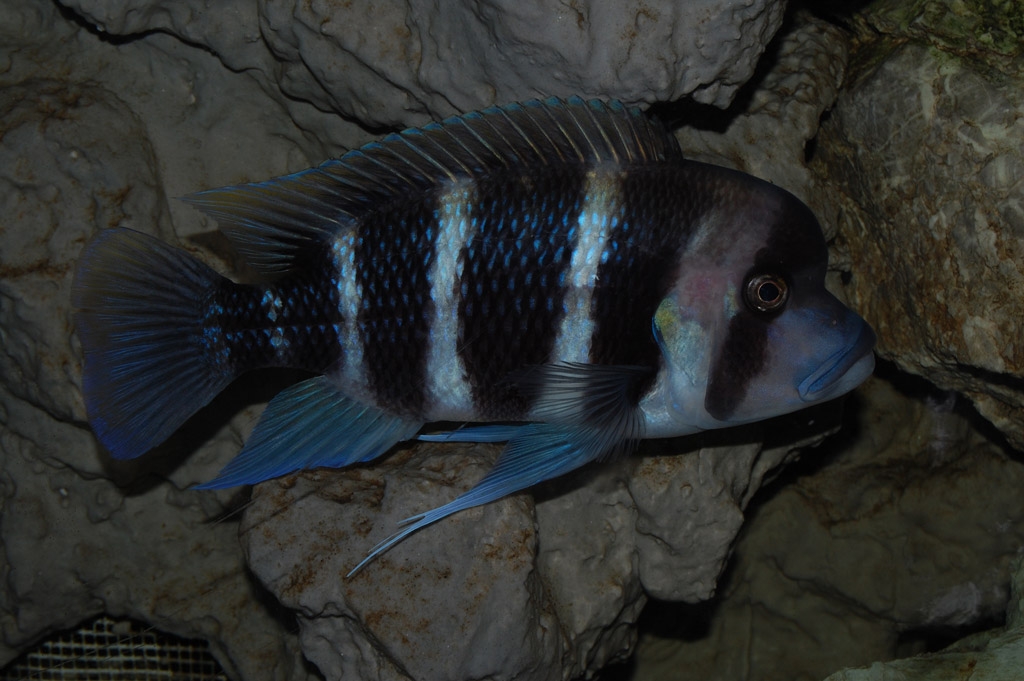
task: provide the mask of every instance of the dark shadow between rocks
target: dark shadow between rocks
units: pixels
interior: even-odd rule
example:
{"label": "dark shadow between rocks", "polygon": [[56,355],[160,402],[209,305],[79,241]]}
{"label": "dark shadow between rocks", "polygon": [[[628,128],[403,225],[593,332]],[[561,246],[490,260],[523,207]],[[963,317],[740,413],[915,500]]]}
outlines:
{"label": "dark shadow between rocks", "polygon": [[1002,633],[1002,629],[1005,625],[1005,617],[1001,618],[986,618],[957,627],[948,626],[915,628],[900,633],[897,640],[895,659],[901,659],[929,653],[938,652],[970,636],[992,630],[997,629]]}

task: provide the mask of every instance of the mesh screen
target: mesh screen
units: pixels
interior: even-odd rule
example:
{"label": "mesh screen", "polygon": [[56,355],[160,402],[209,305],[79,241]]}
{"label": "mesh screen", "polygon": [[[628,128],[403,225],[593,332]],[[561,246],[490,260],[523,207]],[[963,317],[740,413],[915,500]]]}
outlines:
{"label": "mesh screen", "polygon": [[157,631],[143,624],[128,620],[117,621],[101,616],[76,630],[55,635],[11,663],[0,672],[0,681],[229,681],[227,677],[209,652],[205,641],[183,639]]}

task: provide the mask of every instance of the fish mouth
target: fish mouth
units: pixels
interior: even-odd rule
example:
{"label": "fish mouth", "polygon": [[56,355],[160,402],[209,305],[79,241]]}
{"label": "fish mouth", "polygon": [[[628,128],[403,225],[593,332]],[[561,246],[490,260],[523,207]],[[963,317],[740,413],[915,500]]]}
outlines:
{"label": "fish mouth", "polygon": [[801,399],[808,402],[819,401],[836,397],[853,389],[871,375],[874,368],[874,355],[872,351],[877,338],[870,326],[862,322],[860,332],[856,340],[851,344],[832,355],[823,362],[820,367],[805,378],[797,387]]}

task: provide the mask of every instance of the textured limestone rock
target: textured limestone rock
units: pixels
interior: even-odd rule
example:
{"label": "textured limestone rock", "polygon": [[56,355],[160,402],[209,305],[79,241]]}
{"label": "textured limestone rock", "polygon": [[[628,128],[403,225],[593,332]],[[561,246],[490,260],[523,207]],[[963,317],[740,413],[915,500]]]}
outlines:
{"label": "textured limestone rock", "polygon": [[679,118],[681,125],[675,134],[689,157],[735,168],[770,181],[794,193],[811,206],[827,233],[835,229],[835,202],[830,198],[831,190],[806,167],[806,148],[818,133],[821,116],[835,101],[844,78],[848,55],[848,37],[839,27],[800,12],[784,33],[780,34],[762,63],[762,70],[742,98],[731,107],[724,124],[722,115],[707,111],[695,121],[688,120],[686,111]]}
{"label": "textured limestone rock", "polygon": [[326,678],[395,679],[558,678],[558,630],[528,559],[536,540],[525,497],[496,502],[425,530],[388,553],[349,580],[346,575],[379,539],[383,539],[412,508],[425,510],[466,487],[466,480],[480,478],[491,460],[485,447],[449,447],[427,445],[389,458],[373,468],[339,472],[320,471],[257,486],[243,523],[242,536],[252,570],[281,603],[298,613],[304,650]]}
{"label": "textured limestone rock", "polygon": [[[710,597],[743,517],[741,512],[763,479],[803,446],[818,441],[835,416],[835,405],[820,411],[817,425],[808,425],[808,415],[778,422],[787,429],[787,443],[772,447],[731,442],[595,468],[542,487],[535,506],[529,495],[520,495],[450,517],[410,537],[349,579],[346,575],[376,543],[395,530],[399,520],[447,502],[484,475],[499,449],[481,445],[421,445],[368,468],[349,471],[317,471],[259,485],[244,516],[242,534],[249,564],[266,589],[298,615],[304,652],[327,679],[560,679],[589,675],[629,653],[635,640],[634,625],[648,594],[694,602]],[[756,427],[727,437],[757,442],[762,435]],[[693,441],[685,440],[663,445],[669,451]]]}
{"label": "textured limestone rock", "polygon": [[612,96],[628,103],[666,101],[685,95],[721,107],[728,105],[739,87],[749,79],[762,52],[781,24],[785,4],[777,0],[674,2],[667,0],[552,4],[539,0],[482,3],[452,0],[436,3],[365,0],[345,3],[314,3],[285,0],[270,2],[184,3],[177,0],[140,0],[114,4],[99,0],[72,0],[66,3],[102,31],[121,36],[161,29],[214,51],[229,68],[257,70],[265,87],[376,126],[423,124],[427,119],[542,95]]}
{"label": "textured limestone rock", "polygon": [[1007,28],[979,13],[978,3],[964,3],[959,13],[938,12],[935,2],[885,3],[865,20],[875,29],[893,34],[892,39],[864,47],[859,53],[851,87],[844,93],[823,131],[819,145],[821,161],[841,192],[842,224],[855,277],[851,284],[851,300],[879,333],[879,353],[907,371],[969,396],[979,411],[997,427],[1017,449],[1024,449],[1024,321],[1020,302],[1024,297],[1024,116],[1024,41],[1009,42],[1016,10],[1006,9]]}
{"label": "textured limestone rock", "polygon": [[[733,564],[704,637],[683,643],[668,634],[692,629],[693,609],[662,607],[663,621],[679,621],[641,639],[635,679],[674,679],[682,663],[697,677],[712,679],[820,679],[837,669],[920,652],[929,634],[976,628],[1000,620],[1009,597],[1010,577],[1024,540],[1024,510],[1019,503],[1024,467],[980,436],[953,408],[951,399],[910,399],[878,379],[859,391],[858,423],[847,425],[820,456],[827,462],[779,488],[750,518],[735,549]],[[856,441],[843,442],[843,433],[861,433]]]}
{"label": "textured limestone rock", "polygon": [[1021,594],[1024,589],[1024,569],[1018,559],[1013,576],[1013,594],[1007,610],[1005,628],[984,632],[964,639],[939,652],[886,663],[876,663],[867,668],[845,670],[829,676],[825,681],[886,681],[890,679],[926,679],[930,681],[959,681],[966,678],[983,679],[987,681],[1018,681],[1024,668],[1024,623]]}
{"label": "textured limestone rock", "polygon": [[[841,257],[832,262],[847,273],[846,298],[876,326],[881,352],[903,369],[966,395],[1020,449],[1022,440],[1021,283],[1022,130],[1022,27],[1015,3],[923,2],[875,2],[850,22],[857,29],[850,81],[811,151],[812,192],[807,198],[827,224],[835,218]],[[1024,546],[1024,520],[1018,503],[1023,474],[1020,461],[978,435],[961,416],[953,393],[916,402],[877,385],[862,393],[865,412],[857,428],[861,441],[828,456],[828,465],[777,491],[744,528],[729,576],[714,608],[658,607],[658,622],[641,637],[633,679],[676,678],[683,664],[692,676],[709,679],[820,679],[836,669],[920,653],[934,638],[995,623],[1005,607],[1012,564]],[[971,637],[941,653],[834,675],[829,680],[1021,678],[1020,625],[1009,624],[1006,629]],[[728,151],[745,119],[741,114],[719,139],[714,131],[681,131],[685,145]]]}

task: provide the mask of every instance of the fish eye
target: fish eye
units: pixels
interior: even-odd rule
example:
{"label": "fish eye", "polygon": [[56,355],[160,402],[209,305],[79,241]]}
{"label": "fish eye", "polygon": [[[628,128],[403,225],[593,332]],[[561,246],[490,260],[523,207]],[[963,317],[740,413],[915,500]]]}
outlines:
{"label": "fish eye", "polygon": [[755,310],[761,312],[772,312],[779,311],[784,306],[788,299],[788,285],[783,277],[772,274],[761,274],[750,278],[745,289],[745,298],[748,305]]}

